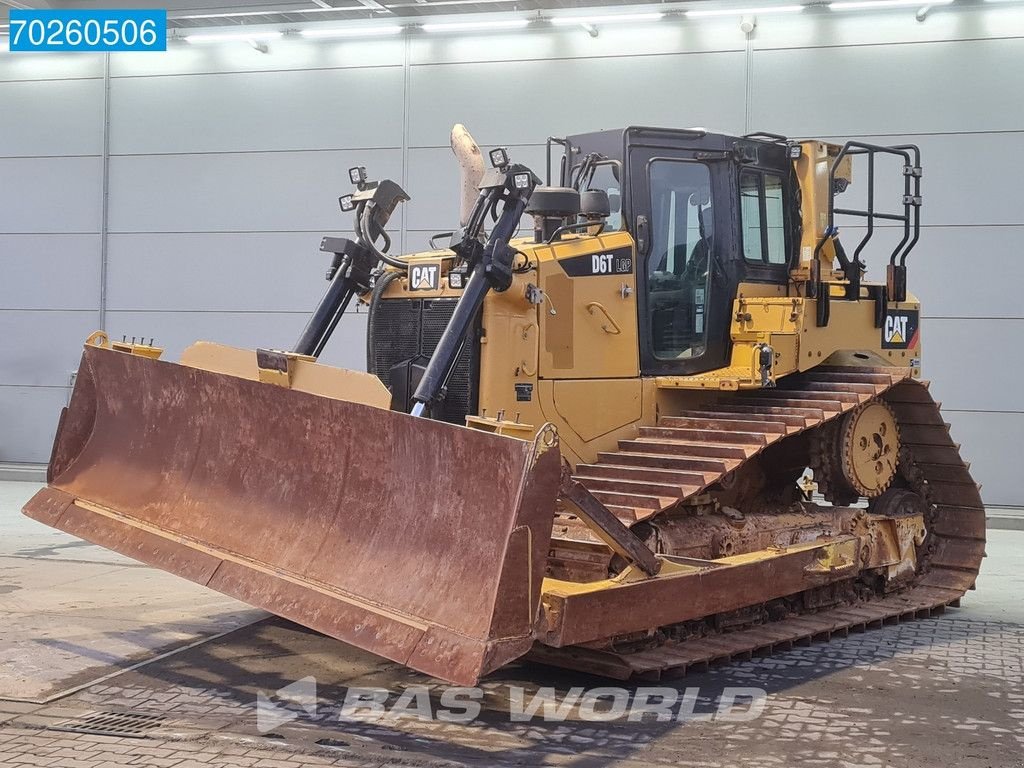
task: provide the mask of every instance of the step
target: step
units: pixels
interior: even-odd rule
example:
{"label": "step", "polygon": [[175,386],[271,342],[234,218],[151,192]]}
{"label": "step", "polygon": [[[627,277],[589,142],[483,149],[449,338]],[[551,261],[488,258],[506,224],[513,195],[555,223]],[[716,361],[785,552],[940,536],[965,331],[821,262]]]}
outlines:
{"label": "step", "polygon": [[760,432],[784,435],[790,431],[785,423],[767,420],[746,420],[728,417],[718,418],[712,415],[707,416],[669,416],[661,418],[658,422],[658,426],[666,427],[711,430]]}
{"label": "step", "polygon": [[[823,399],[853,405],[859,404],[868,398],[859,394],[838,391],[833,388],[827,390],[819,392],[811,391],[811,397],[819,397]],[[788,397],[801,397],[805,395],[805,391],[798,388],[791,388],[787,387],[778,389],[771,393],[764,396],[770,398],[775,396]]]}
{"label": "step", "polygon": [[726,431],[701,429],[690,429],[659,427],[640,427],[639,436],[661,439],[697,442],[710,442],[734,445],[741,445],[763,446],[778,438],[778,435],[767,435],[761,432]]}
{"label": "step", "polygon": [[898,366],[889,367],[885,366],[847,366],[821,365],[810,370],[805,375],[815,378],[825,375],[838,375],[847,377],[884,376],[897,381],[906,377],[906,369],[901,370]]}
{"label": "step", "polygon": [[630,506],[622,506],[610,504],[605,507],[610,511],[622,522],[628,526],[637,521],[638,517],[634,507]]}
{"label": "step", "polygon": [[874,397],[886,388],[885,386],[879,386],[871,383],[806,381],[800,383],[794,388],[803,391],[816,391],[861,394]]}
{"label": "step", "polygon": [[619,441],[618,445],[621,451],[627,451],[637,453],[651,453],[698,458],[724,458],[744,460],[755,454],[758,449],[752,446],[722,444],[651,438],[641,438]]}
{"label": "step", "polygon": [[740,463],[738,459],[693,458],[680,456],[671,456],[653,453],[620,452],[599,452],[597,456],[598,462],[612,464],[663,468],[699,472],[711,472],[723,474],[735,468]]}
{"label": "step", "polygon": [[786,393],[780,392],[774,396],[742,397],[737,402],[744,404],[752,404],[772,407],[795,408],[812,408],[824,412],[826,416],[837,414],[845,410],[844,403],[837,400],[819,399],[807,397],[800,397],[786,396]]}
{"label": "step", "polygon": [[599,491],[657,497],[678,498],[688,495],[700,489],[703,484],[685,486],[679,483],[663,482],[655,482],[591,476],[580,474],[573,474],[574,479],[580,482],[595,495]]}
{"label": "step", "polygon": [[593,495],[607,507],[622,507],[653,510],[660,510],[676,502],[679,497],[662,497],[628,493],[603,491],[592,491]]}
{"label": "step", "polygon": [[700,487],[720,477],[720,472],[701,473],[644,466],[633,466],[619,465],[612,463],[600,463],[598,464],[581,464],[576,467],[576,475],[594,478],[617,478],[628,481],[633,480],[643,482],[666,483]]}
{"label": "step", "polygon": [[864,383],[891,386],[894,378],[889,374],[883,373],[860,372],[852,370],[844,370],[815,368],[805,374],[807,380],[826,382],[853,383]]}
{"label": "step", "polygon": [[728,411],[740,414],[748,414],[797,417],[804,419],[807,426],[812,426],[826,419],[826,413],[819,408],[809,407],[788,407],[734,403],[721,403],[714,406],[724,411]]}
{"label": "step", "polygon": [[779,424],[799,430],[807,427],[807,419],[802,416],[778,413],[759,414],[763,416],[771,415],[771,419],[762,420],[758,418],[751,419],[750,417],[758,414],[728,411],[716,405],[714,410],[701,411],[697,410],[683,410],[669,418],[689,418],[731,422],[729,427],[745,428],[738,425],[758,425],[766,423]]}

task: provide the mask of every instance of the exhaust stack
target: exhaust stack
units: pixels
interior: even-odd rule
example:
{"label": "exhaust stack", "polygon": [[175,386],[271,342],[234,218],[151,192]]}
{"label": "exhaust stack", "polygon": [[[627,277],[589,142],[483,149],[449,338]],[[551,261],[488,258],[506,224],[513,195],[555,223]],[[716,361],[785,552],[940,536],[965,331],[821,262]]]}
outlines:
{"label": "exhaust stack", "polygon": [[460,205],[460,226],[464,227],[468,224],[470,216],[479,195],[479,187],[485,171],[484,161],[480,148],[464,125],[460,124],[454,124],[450,136],[450,145],[460,167],[461,204]]}

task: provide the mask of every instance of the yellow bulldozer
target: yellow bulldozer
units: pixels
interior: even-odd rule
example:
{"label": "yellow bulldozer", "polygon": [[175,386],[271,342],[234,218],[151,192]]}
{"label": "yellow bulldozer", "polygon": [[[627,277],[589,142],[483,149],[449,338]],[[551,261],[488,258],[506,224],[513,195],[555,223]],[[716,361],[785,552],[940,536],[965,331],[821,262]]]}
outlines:
{"label": "yellow bulldozer", "polygon": [[[354,190],[339,201],[355,217],[354,238],[324,237],[320,250],[332,255],[328,289],[292,350],[242,350],[199,341],[176,363],[161,361],[158,347],[94,335],[86,343],[70,405],[61,416],[45,487],[24,508],[32,518],[201,584],[427,674],[465,686],[519,657],[620,679],[656,679],[721,661],[944,610],[974,586],[984,548],[984,511],[978,490],[921,375],[920,304],[907,289],[907,257],[919,239],[922,171],[918,147],[794,140],[770,133],[728,136],[697,129],[625,128],[549,139],[546,183],[499,148],[484,154],[460,125],[451,135],[466,189],[457,230],[434,237],[430,252],[393,255],[387,220],[409,196],[393,180],[370,181],[364,167],[349,170]],[[317,359],[353,298],[367,306],[367,373],[328,367]],[[899,192],[894,206],[884,207],[874,187],[886,168]],[[867,252],[887,258],[885,282],[865,281]],[[861,208],[842,206],[856,164],[863,194]],[[850,243],[841,241],[836,219],[855,222]]]}

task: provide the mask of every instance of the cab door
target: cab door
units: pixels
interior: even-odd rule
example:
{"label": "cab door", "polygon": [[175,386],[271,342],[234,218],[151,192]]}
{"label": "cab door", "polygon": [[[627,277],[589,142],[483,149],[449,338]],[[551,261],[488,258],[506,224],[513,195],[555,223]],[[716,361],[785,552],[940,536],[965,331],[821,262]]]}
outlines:
{"label": "cab door", "polygon": [[629,150],[630,217],[637,244],[638,320],[640,339],[640,364],[643,375],[690,375],[726,366],[730,351],[729,316],[738,276],[734,263],[736,208],[730,171],[734,166],[730,153],[651,146],[633,146]]}

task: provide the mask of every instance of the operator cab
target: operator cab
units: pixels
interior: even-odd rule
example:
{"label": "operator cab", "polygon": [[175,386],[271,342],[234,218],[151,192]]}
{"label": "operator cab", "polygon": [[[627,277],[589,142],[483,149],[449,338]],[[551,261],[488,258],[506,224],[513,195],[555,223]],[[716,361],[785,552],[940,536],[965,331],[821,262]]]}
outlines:
{"label": "operator cab", "polygon": [[558,141],[565,149],[560,171],[561,184],[582,190],[604,190],[608,195],[611,212],[605,230],[628,229],[636,243],[641,372],[645,375],[690,375],[728,366],[732,303],[740,283],[788,284],[790,268],[796,263],[800,243],[798,190],[786,137],[764,134],[736,137],[709,133],[700,129],[631,128],[577,135]]}

